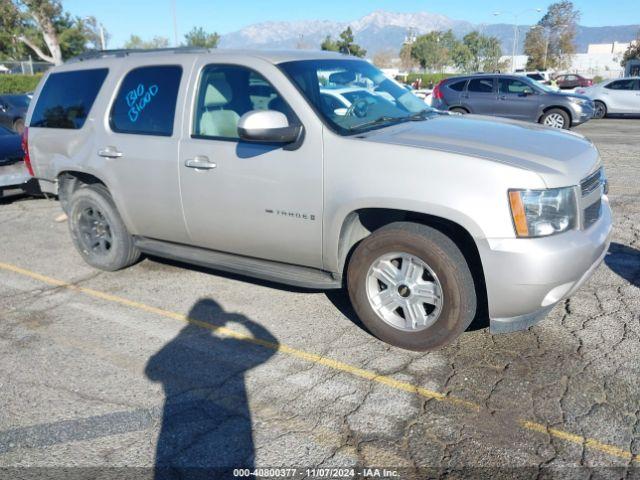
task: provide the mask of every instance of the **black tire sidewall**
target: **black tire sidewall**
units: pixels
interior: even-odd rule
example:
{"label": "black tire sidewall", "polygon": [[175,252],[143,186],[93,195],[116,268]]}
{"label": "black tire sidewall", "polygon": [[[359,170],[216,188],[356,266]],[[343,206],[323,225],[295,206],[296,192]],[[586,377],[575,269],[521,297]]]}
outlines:
{"label": "black tire sidewall", "polygon": [[[474,317],[476,309],[476,298],[473,278],[464,257],[457,247],[448,237],[436,230],[422,225],[406,228],[414,224],[399,223],[382,229],[363,240],[354,253],[349,265],[348,274],[348,288],[351,301],[360,318],[372,334],[384,341],[393,345],[410,350],[423,351],[436,348],[451,342],[467,329]],[[366,277],[371,264],[379,257],[390,252],[401,252],[410,254],[420,258],[432,268],[441,283],[444,298],[443,307],[439,317],[435,323],[426,329],[416,332],[404,332],[389,325],[376,314],[369,302],[366,291]]]}
{"label": "black tire sidewall", "polygon": [[[118,213],[106,189],[96,186],[90,185],[79,189],[72,194],[68,206],[68,224],[73,243],[80,254],[87,263],[93,267],[108,271],[115,271],[130,265],[133,261],[135,247],[132,239]],[[98,255],[87,250],[80,238],[78,222],[79,215],[87,207],[97,208],[103,214],[110,227],[112,238],[112,244],[109,253],[105,255]]]}
{"label": "black tire sidewall", "polygon": [[597,107],[598,105],[602,105],[602,115],[600,116],[595,115],[595,112],[594,113],[594,118],[598,119],[602,119],[606,117],[607,111],[606,104],[605,106],[604,102],[599,101],[595,101],[594,103],[596,107],[596,109],[595,111],[597,111]]}

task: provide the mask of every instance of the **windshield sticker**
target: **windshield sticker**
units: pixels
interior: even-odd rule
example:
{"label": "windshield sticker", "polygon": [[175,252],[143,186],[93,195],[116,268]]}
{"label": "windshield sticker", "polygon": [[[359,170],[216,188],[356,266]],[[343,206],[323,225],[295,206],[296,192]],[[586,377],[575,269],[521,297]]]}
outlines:
{"label": "windshield sticker", "polygon": [[133,123],[137,122],[142,112],[157,94],[159,89],[158,85],[151,85],[147,90],[143,84],[139,84],[136,88],[129,91],[126,96],[126,100],[127,104],[130,108],[128,112],[129,119]]}

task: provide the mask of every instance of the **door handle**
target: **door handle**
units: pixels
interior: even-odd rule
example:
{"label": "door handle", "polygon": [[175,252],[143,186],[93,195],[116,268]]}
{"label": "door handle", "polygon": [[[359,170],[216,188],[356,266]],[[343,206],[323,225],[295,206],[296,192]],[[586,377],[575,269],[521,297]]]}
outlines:
{"label": "door handle", "polygon": [[108,146],[108,147],[98,150],[98,155],[102,157],[109,158],[119,158],[123,156],[123,153],[117,150],[118,149],[112,146]]}
{"label": "door handle", "polygon": [[202,170],[208,170],[216,168],[217,164],[209,160],[208,157],[199,155],[185,161],[185,166],[191,168]]}

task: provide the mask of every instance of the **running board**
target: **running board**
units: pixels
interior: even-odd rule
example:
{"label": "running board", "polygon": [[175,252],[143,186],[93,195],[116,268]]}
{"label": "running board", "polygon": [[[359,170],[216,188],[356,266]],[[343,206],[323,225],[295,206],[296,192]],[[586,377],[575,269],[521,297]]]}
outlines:
{"label": "running board", "polygon": [[134,237],[135,244],[142,252],[160,257],[197,265],[213,269],[299,287],[313,289],[337,289],[342,288],[341,279],[334,277],[331,273],[313,268],[300,266],[225,253],[201,248],[140,237]]}

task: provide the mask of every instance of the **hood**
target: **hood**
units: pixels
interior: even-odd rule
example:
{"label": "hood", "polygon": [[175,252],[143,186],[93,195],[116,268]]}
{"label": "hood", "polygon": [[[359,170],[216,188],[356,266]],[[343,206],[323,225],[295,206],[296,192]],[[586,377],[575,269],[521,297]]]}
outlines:
{"label": "hood", "polygon": [[461,115],[437,114],[423,121],[409,122],[368,132],[359,137],[367,141],[407,146],[453,153],[506,164],[538,173],[550,187],[579,184],[580,180],[596,169],[599,164],[599,155],[593,144],[581,135],[571,132],[549,128],[541,125],[478,115]]}

